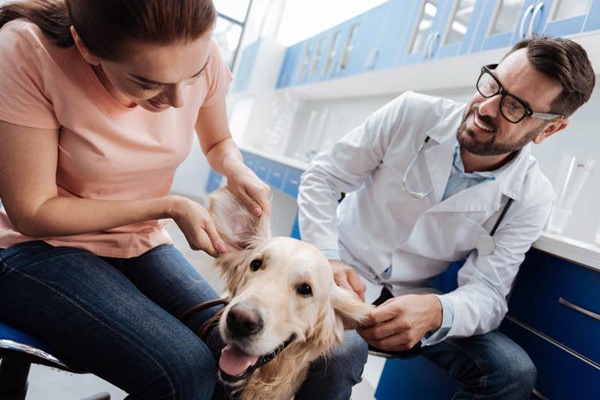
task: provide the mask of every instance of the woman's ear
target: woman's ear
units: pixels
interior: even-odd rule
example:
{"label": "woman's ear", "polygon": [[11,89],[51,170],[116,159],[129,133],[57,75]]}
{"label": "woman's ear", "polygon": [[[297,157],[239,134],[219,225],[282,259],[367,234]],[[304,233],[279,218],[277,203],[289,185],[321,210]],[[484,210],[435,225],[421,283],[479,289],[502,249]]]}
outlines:
{"label": "woman's ear", "polygon": [[90,64],[95,66],[100,64],[100,59],[91,53],[81,39],[76,30],[74,26],[71,26],[70,29],[71,34],[74,40],[75,45],[84,59]]}

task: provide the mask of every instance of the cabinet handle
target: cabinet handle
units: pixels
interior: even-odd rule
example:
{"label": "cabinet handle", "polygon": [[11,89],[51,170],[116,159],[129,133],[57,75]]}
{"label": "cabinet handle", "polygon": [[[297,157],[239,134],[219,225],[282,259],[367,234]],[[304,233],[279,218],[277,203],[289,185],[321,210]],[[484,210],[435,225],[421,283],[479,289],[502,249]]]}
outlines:
{"label": "cabinet handle", "polygon": [[573,310],[577,311],[581,313],[597,320],[598,321],[600,321],[600,314],[587,310],[570,302],[562,297],[560,297],[558,303],[559,301],[559,304],[563,305]]}
{"label": "cabinet handle", "polygon": [[534,6],[532,3],[527,9],[523,15],[522,18],[519,31],[519,40],[524,39],[524,33],[525,23],[527,15],[531,13],[533,11],[534,7]]}
{"label": "cabinet handle", "polygon": [[429,59],[433,57],[434,51],[434,47],[436,43],[440,36],[440,31],[436,31],[432,33],[432,35],[431,39],[429,42],[427,50],[426,48],[426,53],[425,58]]}
{"label": "cabinet handle", "polygon": [[529,26],[527,37],[532,37],[533,35],[533,29],[535,21],[539,13],[542,9],[544,5],[544,3],[543,2],[539,2],[535,7],[534,11],[533,11]]}

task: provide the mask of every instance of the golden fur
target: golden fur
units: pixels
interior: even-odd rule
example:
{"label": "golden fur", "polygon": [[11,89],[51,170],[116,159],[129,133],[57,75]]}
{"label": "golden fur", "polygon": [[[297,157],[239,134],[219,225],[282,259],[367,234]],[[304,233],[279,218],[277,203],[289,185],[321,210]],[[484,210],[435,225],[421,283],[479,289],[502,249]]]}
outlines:
{"label": "golden fur", "polygon": [[[240,386],[242,399],[267,399],[280,400],[291,399],[306,376],[310,363],[321,356],[326,356],[333,346],[342,342],[344,328],[352,329],[365,318],[372,307],[361,301],[356,294],[335,285],[331,268],[326,258],[314,247],[304,242],[288,237],[271,237],[269,214],[258,218],[253,215],[227,190],[221,189],[211,195],[210,211],[219,232],[228,245],[229,251],[216,258],[216,264],[224,277],[231,301],[224,311],[219,324],[221,335],[226,343],[234,343],[246,353],[257,355],[268,354],[292,336],[292,341],[278,356],[255,371]],[[239,341],[228,325],[228,314],[235,305],[240,305],[261,321],[261,330]]]}

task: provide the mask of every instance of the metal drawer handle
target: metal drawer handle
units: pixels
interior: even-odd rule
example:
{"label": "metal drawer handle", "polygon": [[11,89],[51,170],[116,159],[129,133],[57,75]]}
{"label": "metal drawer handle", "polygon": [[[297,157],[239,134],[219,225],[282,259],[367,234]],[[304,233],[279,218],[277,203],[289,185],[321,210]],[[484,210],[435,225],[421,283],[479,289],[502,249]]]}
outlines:
{"label": "metal drawer handle", "polygon": [[559,301],[559,304],[563,305],[573,310],[577,311],[581,313],[597,320],[600,321],[600,314],[595,313],[591,311],[585,309],[570,302],[562,297],[560,297],[558,303]]}

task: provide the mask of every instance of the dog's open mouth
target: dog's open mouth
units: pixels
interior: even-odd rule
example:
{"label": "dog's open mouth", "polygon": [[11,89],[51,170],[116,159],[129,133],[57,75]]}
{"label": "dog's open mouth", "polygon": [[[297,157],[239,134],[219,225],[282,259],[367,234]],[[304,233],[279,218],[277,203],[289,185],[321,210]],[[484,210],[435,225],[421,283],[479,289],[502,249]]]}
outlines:
{"label": "dog's open mouth", "polygon": [[223,381],[230,384],[234,384],[249,377],[253,372],[275,358],[278,355],[294,340],[295,335],[291,335],[288,339],[271,352],[267,354],[260,356],[253,355],[246,353],[233,344],[229,344],[222,350],[219,362],[220,376]]}

